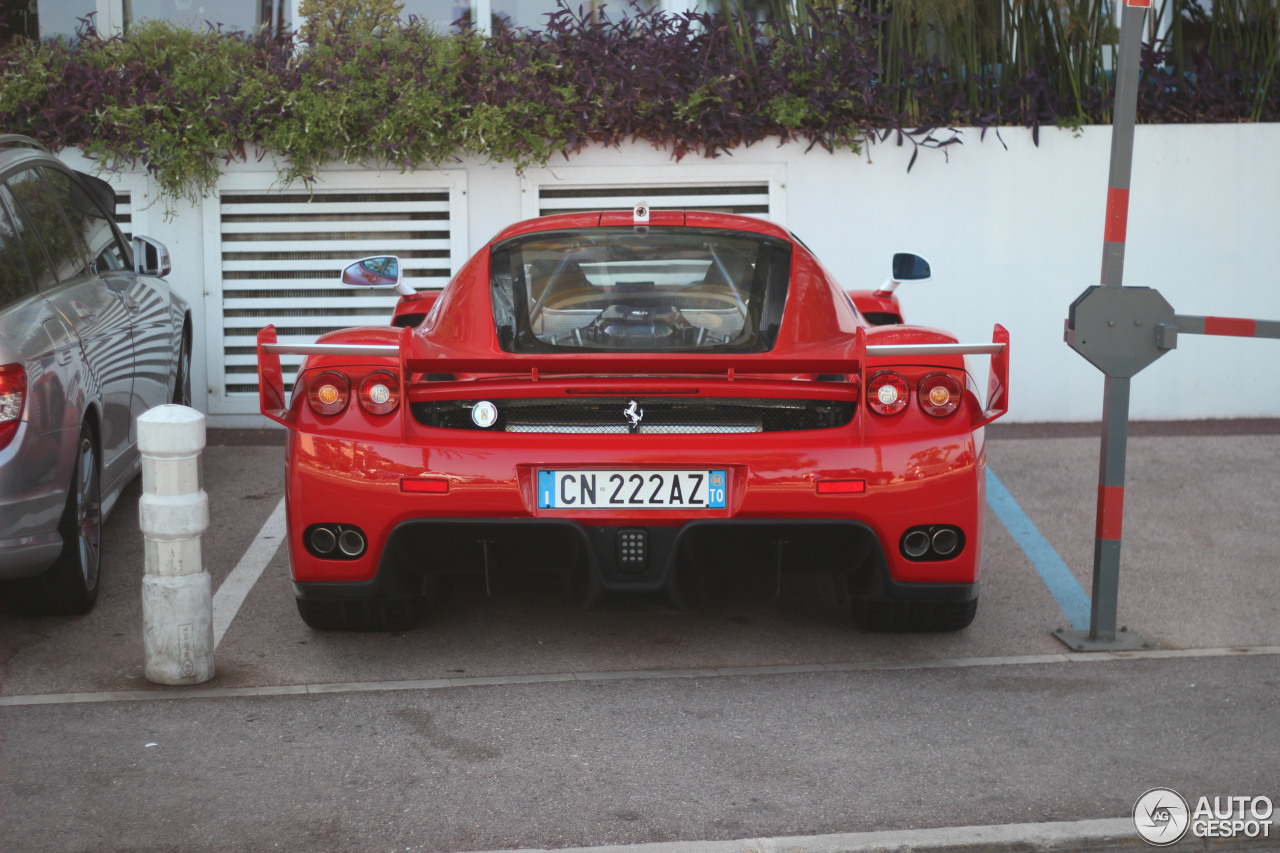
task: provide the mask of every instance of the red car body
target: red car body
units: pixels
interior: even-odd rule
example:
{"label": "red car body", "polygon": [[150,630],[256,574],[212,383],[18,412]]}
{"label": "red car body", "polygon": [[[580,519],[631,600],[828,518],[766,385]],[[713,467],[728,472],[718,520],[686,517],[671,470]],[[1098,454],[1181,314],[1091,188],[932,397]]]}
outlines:
{"label": "red car body", "polygon": [[[645,222],[629,211],[544,217],[510,226],[470,259],[441,293],[403,296],[390,326],[342,329],[310,345],[280,344],[271,326],[258,335],[261,411],[287,427],[286,486],[291,575],[303,619],[317,628],[398,629],[417,621],[436,578],[451,571],[554,570],[572,579],[584,603],[610,592],[664,592],[676,605],[697,606],[715,575],[755,566],[777,571],[827,569],[847,588],[857,623],[878,630],[949,630],[968,626],[976,607],[981,560],[985,455],[982,428],[1007,410],[1008,335],[997,325],[992,343],[962,344],[940,329],[871,324],[805,247],[777,225],[753,218],[698,212],[654,211]],[[992,355],[985,401],[966,367],[967,356]],[[284,394],[280,353],[305,354],[292,395]],[[568,290],[566,265],[592,273]],[[730,274],[725,258],[760,252]],[[897,310],[896,298],[879,292],[872,305]],[[642,272],[658,282],[622,280]]]}

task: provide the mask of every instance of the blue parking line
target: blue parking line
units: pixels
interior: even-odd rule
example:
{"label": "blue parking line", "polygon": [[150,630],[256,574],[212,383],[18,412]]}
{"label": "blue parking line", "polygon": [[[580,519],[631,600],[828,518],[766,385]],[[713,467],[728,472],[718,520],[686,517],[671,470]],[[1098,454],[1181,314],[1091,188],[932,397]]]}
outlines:
{"label": "blue parking line", "polygon": [[986,473],[986,496],[988,504],[1031,563],[1072,627],[1085,630],[1090,625],[1091,609],[1090,599],[1065,563],[989,467]]}

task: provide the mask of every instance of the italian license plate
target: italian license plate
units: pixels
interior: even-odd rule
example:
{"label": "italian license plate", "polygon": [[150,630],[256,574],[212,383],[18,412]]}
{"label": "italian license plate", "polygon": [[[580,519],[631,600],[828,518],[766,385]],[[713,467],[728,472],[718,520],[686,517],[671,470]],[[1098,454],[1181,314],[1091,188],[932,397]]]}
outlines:
{"label": "italian license plate", "polygon": [[718,470],[539,470],[538,475],[538,508],[543,509],[620,509],[624,510],[691,509],[720,509],[726,506],[726,471]]}

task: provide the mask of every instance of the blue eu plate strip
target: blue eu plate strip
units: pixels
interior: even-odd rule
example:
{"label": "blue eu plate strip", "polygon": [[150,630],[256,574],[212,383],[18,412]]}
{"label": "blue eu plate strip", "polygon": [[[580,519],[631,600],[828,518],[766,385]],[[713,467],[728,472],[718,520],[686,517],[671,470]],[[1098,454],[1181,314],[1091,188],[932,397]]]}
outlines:
{"label": "blue eu plate strip", "polygon": [[538,471],[538,508],[554,508],[554,497],[555,475],[555,471]]}

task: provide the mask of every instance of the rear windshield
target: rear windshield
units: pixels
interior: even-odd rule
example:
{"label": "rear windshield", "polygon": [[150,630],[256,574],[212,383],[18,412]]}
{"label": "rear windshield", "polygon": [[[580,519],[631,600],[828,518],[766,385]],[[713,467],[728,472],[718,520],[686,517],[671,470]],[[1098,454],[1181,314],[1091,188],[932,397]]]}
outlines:
{"label": "rear windshield", "polygon": [[787,241],[751,233],[709,229],[623,227],[540,232],[496,244],[491,255],[494,316],[502,348],[510,352],[607,351],[636,352],[698,351],[739,353],[768,351],[773,346],[785,302],[792,249]]}

